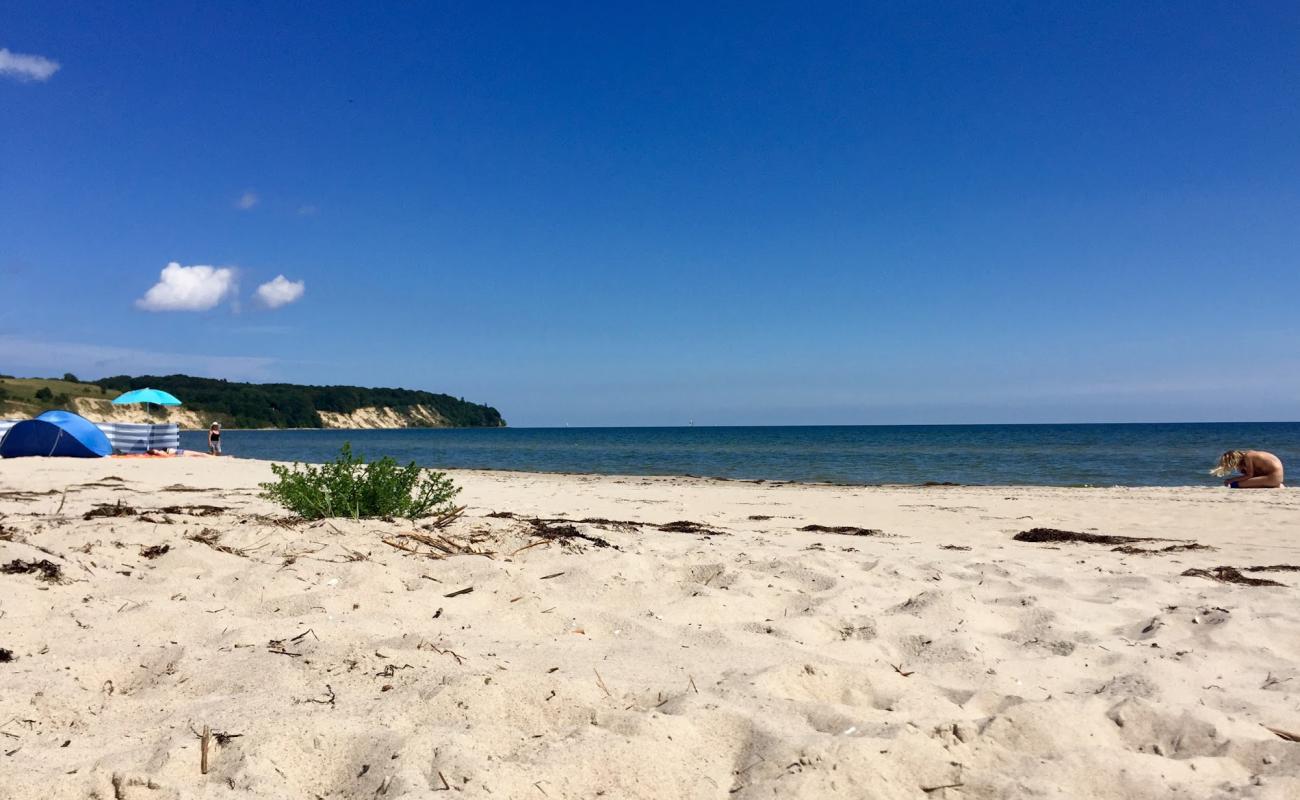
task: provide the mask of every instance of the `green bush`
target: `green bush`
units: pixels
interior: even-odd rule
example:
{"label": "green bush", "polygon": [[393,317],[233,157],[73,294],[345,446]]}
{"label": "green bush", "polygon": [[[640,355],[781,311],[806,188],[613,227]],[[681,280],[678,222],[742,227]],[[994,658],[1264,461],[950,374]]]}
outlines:
{"label": "green bush", "polygon": [[52,400],[54,396],[52,391],[47,387],[41,387],[35,391],[34,396],[37,400],[46,401]]}
{"label": "green bush", "polygon": [[277,481],[261,484],[264,497],[307,519],[331,517],[371,518],[376,517],[399,517],[415,519],[434,515],[451,509],[451,500],[460,491],[444,473],[423,470],[413,462],[403,468],[389,456],[367,464],[361,456],[354,455],[349,444],[345,443],[339,456],[334,462],[318,465],[271,465]]}

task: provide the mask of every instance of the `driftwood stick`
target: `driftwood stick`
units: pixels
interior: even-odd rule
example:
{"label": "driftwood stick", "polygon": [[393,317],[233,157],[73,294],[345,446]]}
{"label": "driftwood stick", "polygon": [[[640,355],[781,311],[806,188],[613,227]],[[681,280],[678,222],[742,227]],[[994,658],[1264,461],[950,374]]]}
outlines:
{"label": "driftwood stick", "polygon": [[203,730],[201,737],[201,774],[205,775],[208,773],[209,761],[209,751],[211,734],[209,725],[205,724]]}
{"label": "driftwood stick", "polygon": [[958,782],[952,783],[927,787],[920,787],[924,793],[928,794],[945,789],[962,787],[965,784]]}
{"label": "driftwood stick", "polygon": [[540,539],[527,545],[525,545],[511,552],[509,556],[513,556],[523,551],[537,546],[548,545],[550,544],[550,540]]}
{"label": "driftwood stick", "polygon": [[407,547],[393,539],[389,538],[384,538],[380,541],[394,548],[405,552],[420,555],[420,551],[416,548],[412,547]]}

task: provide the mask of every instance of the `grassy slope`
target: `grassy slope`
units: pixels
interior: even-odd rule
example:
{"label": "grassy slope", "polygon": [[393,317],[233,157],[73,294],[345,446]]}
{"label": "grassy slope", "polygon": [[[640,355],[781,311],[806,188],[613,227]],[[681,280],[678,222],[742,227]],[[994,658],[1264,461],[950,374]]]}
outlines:
{"label": "grassy slope", "polygon": [[31,416],[53,408],[63,407],[52,400],[40,400],[35,397],[36,392],[42,388],[48,388],[55,397],[66,395],[71,398],[86,397],[97,399],[111,399],[115,394],[102,391],[98,385],[54,379],[30,378],[2,378],[0,382],[0,389],[4,390],[7,396],[0,400],[0,416]]}

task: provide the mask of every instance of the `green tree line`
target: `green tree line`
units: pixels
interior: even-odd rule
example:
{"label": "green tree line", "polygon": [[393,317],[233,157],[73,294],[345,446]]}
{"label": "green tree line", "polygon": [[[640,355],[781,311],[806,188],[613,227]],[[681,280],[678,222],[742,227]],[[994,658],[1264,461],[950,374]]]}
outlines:
{"label": "green tree line", "polygon": [[236,427],[280,427],[315,428],[324,427],[318,411],[350,413],[365,407],[393,408],[401,411],[419,404],[437,412],[452,427],[503,427],[505,422],[496,408],[443,394],[396,388],[367,388],[351,386],[313,386],[289,384],[255,384],[180,375],[163,376],[115,376],[93,382],[113,395],[134,389],[151,388],[166,391],[181,399],[185,407],[223,418]]}

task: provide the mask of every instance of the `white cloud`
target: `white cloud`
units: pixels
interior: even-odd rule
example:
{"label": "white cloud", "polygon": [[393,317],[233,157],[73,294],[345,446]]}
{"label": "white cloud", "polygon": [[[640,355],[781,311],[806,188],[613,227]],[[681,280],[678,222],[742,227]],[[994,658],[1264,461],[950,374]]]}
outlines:
{"label": "white cloud", "polygon": [[305,281],[290,281],[281,274],[272,280],[259,286],[255,294],[259,301],[268,308],[276,308],[294,302],[302,297],[305,291]]}
{"label": "white cloud", "polygon": [[20,81],[33,81],[42,82],[47,80],[62,66],[57,62],[39,55],[27,55],[12,52],[4,48],[0,48],[0,76],[10,77]]}
{"label": "white cloud", "polygon": [[170,262],[161,272],[159,282],[149,289],[143,297],[136,301],[136,307],[150,311],[201,311],[213,308],[236,289],[234,270],[230,268],[206,266],[183,266],[176,262]]}
{"label": "white cloud", "polygon": [[235,202],[235,207],[241,210],[249,210],[256,206],[260,200],[259,196],[254,191],[245,191]]}

